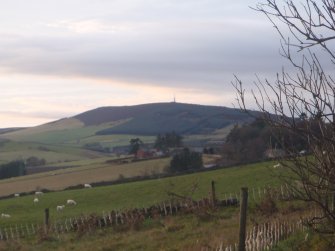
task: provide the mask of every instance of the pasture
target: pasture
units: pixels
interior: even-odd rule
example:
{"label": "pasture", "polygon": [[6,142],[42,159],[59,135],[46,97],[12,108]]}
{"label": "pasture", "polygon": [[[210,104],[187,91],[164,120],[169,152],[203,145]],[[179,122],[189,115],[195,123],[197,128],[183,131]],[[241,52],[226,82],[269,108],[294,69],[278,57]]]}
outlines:
{"label": "pasture", "polygon": [[[159,179],[127,183],[101,187],[95,187],[91,189],[85,189],[71,190],[47,193],[39,197],[40,199],[38,203],[33,204],[34,195],[0,200],[0,213],[7,213],[13,216],[8,219],[0,219],[2,225],[31,222],[41,222],[43,218],[43,212],[45,208],[50,208],[51,219],[77,216],[81,214],[89,214],[95,212],[100,214],[103,211],[148,206],[167,200],[171,199],[168,192],[186,196],[190,196],[195,199],[207,197],[210,190],[212,180],[216,181],[216,191],[218,199],[223,199],[231,193],[234,195],[238,193],[241,186],[246,186],[252,188],[263,188],[267,186],[275,186],[280,184],[279,180],[273,176],[272,162],[265,162],[263,163],[241,166],[204,172]],[[0,183],[0,191],[7,188],[23,186],[24,183],[28,187],[24,180],[13,181],[9,180]],[[76,201],[78,205],[66,207],[63,212],[56,212],[56,206],[64,204],[68,198]],[[82,175],[82,183],[89,183],[94,178],[85,173],[77,175],[78,176]],[[71,172],[54,181],[62,183],[67,179],[72,180],[75,176],[71,176]],[[46,183],[50,182],[49,177],[40,176],[39,180]],[[150,162],[138,162],[138,164],[151,166]],[[131,168],[133,173],[135,167],[132,162]],[[36,180],[30,180],[31,184],[36,184]],[[102,172],[106,179],[108,178],[106,173]],[[96,174],[103,170],[96,169]],[[95,175],[92,171],[91,175]],[[126,165],[120,168],[125,168]]]}
{"label": "pasture", "polygon": [[34,191],[38,189],[61,190],[71,186],[87,183],[91,183],[105,181],[114,181],[121,178],[127,178],[137,176],[146,176],[155,173],[161,173],[168,164],[170,159],[159,159],[129,163],[125,164],[106,163],[107,158],[101,158],[103,159],[89,160],[86,164],[86,161],[80,162],[81,167],[66,168],[48,172],[39,173],[31,175],[23,176],[2,180],[0,180],[0,196],[16,193]]}

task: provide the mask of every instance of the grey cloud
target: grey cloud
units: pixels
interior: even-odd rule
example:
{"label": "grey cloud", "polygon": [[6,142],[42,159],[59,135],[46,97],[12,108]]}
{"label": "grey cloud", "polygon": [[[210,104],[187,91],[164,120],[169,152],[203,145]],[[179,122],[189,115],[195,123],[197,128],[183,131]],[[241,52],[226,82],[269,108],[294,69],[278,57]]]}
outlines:
{"label": "grey cloud", "polygon": [[92,36],[83,35],[67,37],[45,37],[23,38],[9,46],[1,47],[5,49],[0,51],[0,55],[6,55],[6,60],[0,60],[0,66],[15,71],[27,73],[61,75],[80,75],[98,78],[105,78],[118,79],[133,82],[145,82],[157,85],[174,85],[199,86],[210,85],[214,86],[221,84],[237,72],[248,72],[253,73],[261,71],[271,71],[278,66],[274,57],[278,57],[278,42],[275,35],[259,36],[257,29],[251,27],[249,32],[243,31],[243,26],[237,26],[238,30],[233,32],[232,28],[226,29],[223,23],[209,23],[205,25],[192,23],[178,27],[169,27],[168,32],[164,32],[164,27],[155,26],[153,30],[144,30],[139,35],[129,34],[116,35],[112,34],[99,34]]}
{"label": "grey cloud", "polygon": [[[271,27],[263,18],[254,18],[254,13],[240,0],[233,3],[225,4],[218,0],[209,0],[183,1],[171,0],[167,1],[139,0],[137,1],[113,1],[111,6],[122,6],[120,10],[113,10],[96,19],[107,25],[122,24],[128,25],[129,29],[116,32],[100,32],[84,34],[77,34],[66,32],[54,34],[50,32],[44,35],[39,34],[34,36],[22,35],[8,41],[0,38],[0,68],[22,73],[69,76],[83,76],[126,81],[136,84],[146,83],[161,86],[178,86],[200,88],[221,88],[233,78],[233,74],[252,75],[258,72],[267,73],[280,70],[280,63],[278,49],[279,45],[278,38]],[[243,5],[245,15],[235,16],[234,12]],[[100,0],[98,4],[109,2]]]}

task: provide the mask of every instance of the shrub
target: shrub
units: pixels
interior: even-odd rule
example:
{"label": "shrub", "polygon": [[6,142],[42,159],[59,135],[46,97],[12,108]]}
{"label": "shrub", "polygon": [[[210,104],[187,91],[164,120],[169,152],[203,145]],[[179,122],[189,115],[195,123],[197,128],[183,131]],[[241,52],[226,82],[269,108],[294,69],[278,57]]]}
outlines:
{"label": "shrub", "polygon": [[256,210],[259,210],[262,215],[269,216],[279,211],[278,210],[276,203],[271,196],[271,194],[270,193],[266,193],[265,197],[263,198],[259,204],[256,204]]}
{"label": "shrub", "polygon": [[174,155],[170,163],[169,171],[172,172],[177,172],[189,170],[198,169],[202,168],[203,164],[202,157],[203,156],[199,153],[191,151],[187,148],[184,148],[181,152]]}

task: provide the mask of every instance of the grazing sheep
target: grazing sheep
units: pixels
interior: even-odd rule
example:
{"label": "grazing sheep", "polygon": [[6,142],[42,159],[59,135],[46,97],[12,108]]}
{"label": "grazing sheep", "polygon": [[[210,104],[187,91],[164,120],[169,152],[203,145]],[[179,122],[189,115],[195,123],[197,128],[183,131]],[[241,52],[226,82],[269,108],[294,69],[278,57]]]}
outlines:
{"label": "grazing sheep", "polygon": [[38,198],[34,198],[33,202],[36,203],[40,202],[39,201],[39,199]]}
{"label": "grazing sheep", "polygon": [[8,214],[2,213],[1,216],[1,218],[9,218],[12,217]]}
{"label": "grazing sheep", "polygon": [[298,153],[301,155],[306,155],[307,151],[306,150],[302,150]]}
{"label": "grazing sheep", "polygon": [[56,210],[58,211],[62,211],[65,207],[65,205],[57,205]]}
{"label": "grazing sheep", "polygon": [[92,188],[92,185],[90,184],[84,184],[84,188]]}
{"label": "grazing sheep", "polygon": [[36,190],[35,195],[43,195],[43,192],[39,191],[37,191]]}
{"label": "grazing sheep", "polygon": [[87,183],[83,185],[85,186],[83,187],[88,188],[92,188],[92,185]]}
{"label": "grazing sheep", "polygon": [[67,202],[68,205],[76,205],[77,204],[74,200],[70,199],[68,199]]}
{"label": "grazing sheep", "polygon": [[282,164],[278,163],[274,165],[273,168],[278,168],[282,166],[280,165]]}
{"label": "grazing sheep", "polygon": [[20,194],[19,193],[15,193],[14,196],[15,197],[20,197]]}

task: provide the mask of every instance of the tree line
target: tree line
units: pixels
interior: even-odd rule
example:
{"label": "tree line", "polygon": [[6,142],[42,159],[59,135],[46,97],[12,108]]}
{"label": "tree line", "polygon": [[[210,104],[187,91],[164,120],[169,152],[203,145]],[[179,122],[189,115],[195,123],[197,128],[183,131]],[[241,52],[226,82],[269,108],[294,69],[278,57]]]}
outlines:
{"label": "tree line", "polygon": [[290,156],[298,154],[301,152],[309,153],[312,151],[310,141],[300,133],[301,131],[308,130],[312,132],[317,137],[321,137],[322,134],[327,135],[331,135],[332,125],[321,120],[317,116],[309,117],[303,115],[293,120],[287,120],[287,126],[292,126],[293,123],[296,129],[291,131],[288,127],[270,125],[265,118],[259,117],[255,119],[252,123],[240,125],[235,125],[234,127],[227,136],[226,141],[222,149],[222,152],[228,160],[234,163],[249,162],[264,160],[268,158],[266,154],[267,150],[281,150],[285,155]]}
{"label": "tree line", "polygon": [[[203,167],[202,154],[192,151],[188,148],[183,146],[183,137],[175,132],[170,132],[163,134],[158,134],[153,147],[157,149],[166,153],[172,154],[172,158],[169,166],[167,170],[169,172],[180,172],[188,170],[199,169]],[[143,144],[142,140],[139,138],[132,138],[130,141],[130,154],[136,154]],[[169,152],[171,148],[178,149],[173,151],[172,153]]]}
{"label": "tree line", "polygon": [[22,160],[16,160],[5,164],[0,165],[0,179],[4,179],[12,177],[21,176],[25,175],[26,173],[26,166],[24,161]]}

